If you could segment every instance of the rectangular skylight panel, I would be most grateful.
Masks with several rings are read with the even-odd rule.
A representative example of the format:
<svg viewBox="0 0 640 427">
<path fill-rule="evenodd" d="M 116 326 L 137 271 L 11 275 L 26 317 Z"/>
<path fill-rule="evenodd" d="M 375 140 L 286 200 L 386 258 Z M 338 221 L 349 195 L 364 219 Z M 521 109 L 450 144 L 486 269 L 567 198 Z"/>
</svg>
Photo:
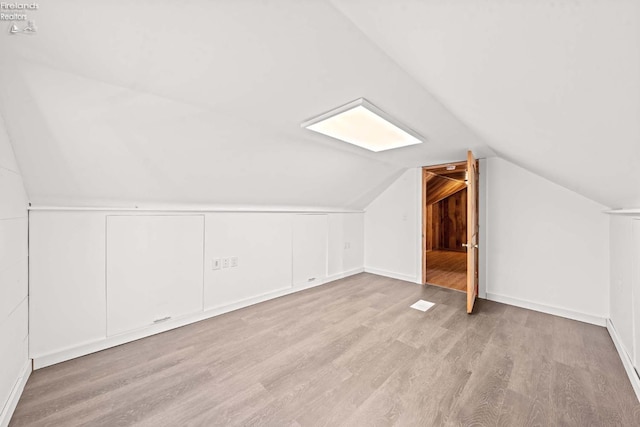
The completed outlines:
<svg viewBox="0 0 640 427">
<path fill-rule="evenodd" d="M 302 126 L 314 131 L 372 151 L 376 152 L 418 144 L 423 142 L 415 132 L 401 128 L 399 124 L 394 124 L 389 116 L 362 98 L 344 106 L 303 123 Z"/>
</svg>

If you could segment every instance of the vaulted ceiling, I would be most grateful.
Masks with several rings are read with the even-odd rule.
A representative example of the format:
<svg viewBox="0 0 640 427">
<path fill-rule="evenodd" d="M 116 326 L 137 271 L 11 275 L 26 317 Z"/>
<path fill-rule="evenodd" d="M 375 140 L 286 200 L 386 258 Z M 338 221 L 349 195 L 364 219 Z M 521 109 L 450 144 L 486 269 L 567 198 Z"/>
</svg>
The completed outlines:
<svg viewBox="0 0 640 427">
<path fill-rule="evenodd" d="M 534 1 L 518 0 L 427 0 L 333 0 L 334 4 L 377 45 L 494 149 L 499 155 L 572 190 L 611 207 L 640 206 L 640 47 L 640 0 L 538 0 Z"/>
<path fill-rule="evenodd" d="M 562 2 L 336 0 L 332 1 L 150 1 L 60 1 L 43 3 L 35 13 L 38 34 L 0 37 L 0 113 L 4 117 L 30 198 L 35 204 L 128 206 L 163 203 L 304 206 L 362 208 L 406 168 L 464 159 L 467 148 L 480 157 L 499 154 L 610 207 L 640 205 L 639 176 L 630 169 L 640 163 L 640 63 L 636 33 L 639 19 L 633 2 L 575 1 L 563 6 Z M 424 144 L 375 154 L 301 129 L 300 123 L 310 117 L 362 96 L 426 137 Z"/>
</svg>

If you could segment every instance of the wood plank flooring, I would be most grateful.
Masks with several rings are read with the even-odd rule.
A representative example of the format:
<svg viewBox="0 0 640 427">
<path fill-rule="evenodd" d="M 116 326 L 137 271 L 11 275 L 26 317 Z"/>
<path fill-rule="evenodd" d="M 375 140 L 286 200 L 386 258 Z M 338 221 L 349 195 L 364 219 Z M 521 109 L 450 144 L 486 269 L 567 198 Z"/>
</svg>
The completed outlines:
<svg viewBox="0 0 640 427">
<path fill-rule="evenodd" d="M 467 286 L 466 280 L 467 260 L 467 254 L 463 252 L 436 250 L 426 252 L 426 261 L 427 271 L 426 275 L 427 283 L 458 290 L 465 291 Z"/>
<path fill-rule="evenodd" d="M 640 407 L 608 333 L 604 328 L 479 299 L 475 314 L 465 314 L 465 294 L 448 289 L 411 284 L 365 273 L 331 283 L 33 372 L 10 426 L 368 426 L 379 425 L 412 426 L 640 426 Z M 424 313 L 408 307 L 420 298 L 435 302 L 436 306 Z"/>
</svg>

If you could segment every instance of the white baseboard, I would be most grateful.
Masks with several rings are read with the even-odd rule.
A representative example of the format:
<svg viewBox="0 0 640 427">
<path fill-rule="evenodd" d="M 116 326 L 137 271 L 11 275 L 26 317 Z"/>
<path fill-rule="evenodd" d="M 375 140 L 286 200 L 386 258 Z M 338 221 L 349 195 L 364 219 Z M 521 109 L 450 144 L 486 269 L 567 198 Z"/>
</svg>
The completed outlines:
<svg viewBox="0 0 640 427">
<path fill-rule="evenodd" d="M 365 272 L 382 276 L 418 284 L 422 284 L 420 279 L 412 276 L 394 272 L 384 270 L 370 267 L 365 267 L 364 270 Z"/>
<path fill-rule="evenodd" d="M 606 318 L 575 311 L 553 306 L 546 305 L 501 295 L 488 292 L 486 294 L 486 299 L 519 307 L 541 312 L 567 318 L 604 327 L 606 324 Z"/>
<path fill-rule="evenodd" d="M 0 427 L 7 427 L 16 408 L 27 381 L 32 371 L 32 364 L 30 358 L 24 365 L 19 377 L 16 382 L 0 414 Z"/>
<path fill-rule="evenodd" d="M 606 324 L 607 329 L 617 350 L 637 398 L 640 402 L 640 379 L 634 367 L 631 359 L 623 347 L 621 341 L 613 324 L 610 319 L 607 319 Z"/>
<path fill-rule="evenodd" d="M 167 321 L 160 324 L 152 325 L 138 330 L 79 344 L 70 348 L 60 349 L 53 352 L 41 354 L 32 354 L 33 368 L 38 369 L 123 344 L 183 326 L 233 311 L 276 298 L 319 286 L 363 272 L 363 267 L 328 277 L 324 280 L 310 284 L 285 288 L 232 303 L 219 307 L 210 308 L 203 311 Z"/>
<path fill-rule="evenodd" d="M 365 269 L 361 267 L 359 268 L 350 270 L 345 272 L 332 275 L 327 277 L 323 283 L 327 283 L 331 282 L 357 274 L 364 272 L 366 270 Z"/>
</svg>

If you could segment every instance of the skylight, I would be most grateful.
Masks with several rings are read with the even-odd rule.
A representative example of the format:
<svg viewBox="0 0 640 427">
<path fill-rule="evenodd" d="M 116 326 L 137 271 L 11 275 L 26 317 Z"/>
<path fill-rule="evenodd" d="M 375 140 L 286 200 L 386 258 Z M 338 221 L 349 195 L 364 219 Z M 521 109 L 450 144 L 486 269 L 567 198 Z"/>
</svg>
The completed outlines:
<svg viewBox="0 0 640 427">
<path fill-rule="evenodd" d="M 418 144 L 424 142 L 422 137 L 407 127 L 402 125 L 378 108 L 363 98 L 361 98 L 302 123 L 301 126 L 311 130 L 371 151 L 378 152 Z"/>
</svg>

